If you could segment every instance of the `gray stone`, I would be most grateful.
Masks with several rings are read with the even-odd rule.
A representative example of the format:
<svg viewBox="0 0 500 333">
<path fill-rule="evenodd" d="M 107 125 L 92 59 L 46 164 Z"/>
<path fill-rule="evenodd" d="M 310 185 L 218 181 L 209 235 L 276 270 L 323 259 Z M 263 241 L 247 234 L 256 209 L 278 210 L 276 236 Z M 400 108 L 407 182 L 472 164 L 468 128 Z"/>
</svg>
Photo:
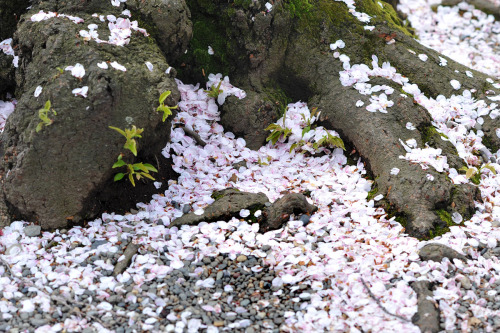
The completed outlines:
<svg viewBox="0 0 500 333">
<path fill-rule="evenodd" d="M 101 245 L 107 244 L 109 242 L 106 240 L 96 240 L 92 243 L 91 248 L 92 250 L 96 249 Z"/>
<path fill-rule="evenodd" d="M 470 280 L 467 276 L 462 276 L 457 279 L 461 284 L 461 285 L 464 289 L 469 290 L 472 288 L 472 284 Z"/>
<path fill-rule="evenodd" d="M 184 214 L 188 214 L 191 210 L 192 209 L 191 205 L 187 204 L 185 204 L 184 206 L 183 204 L 182 211 Z"/>
<path fill-rule="evenodd" d="M 22 246 L 19 244 L 12 244 L 5 250 L 5 254 L 8 255 L 14 254 L 17 253 L 22 252 Z"/>
<path fill-rule="evenodd" d="M 447 246 L 442 244 L 434 243 L 430 243 L 421 248 L 419 252 L 420 259 L 423 261 L 431 260 L 437 262 L 441 262 L 443 258 L 447 258 L 451 261 L 454 259 L 458 259 L 462 260 L 466 262 L 467 258 L 463 255 Z"/>
<path fill-rule="evenodd" d="M 42 318 L 43 319 L 33 318 L 31 319 L 30 320 L 30 324 L 36 327 L 42 326 L 46 324 L 47 322 L 47 320 Z"/>
<path fill-rule="evenodd" d="M 41 226 L 32 224 L 25 227 L 24 230 L 25 235 L 29 237 L 35 237 L 40 236 L 41 232 Z"/>
<path fill-rule="evenodd" d="M 302 221 L 304 226 L 308 224 L 310 220 L 310 216 L 306 214 L 302 214 L 299 219 L 301 221 Z"/>
</svg>

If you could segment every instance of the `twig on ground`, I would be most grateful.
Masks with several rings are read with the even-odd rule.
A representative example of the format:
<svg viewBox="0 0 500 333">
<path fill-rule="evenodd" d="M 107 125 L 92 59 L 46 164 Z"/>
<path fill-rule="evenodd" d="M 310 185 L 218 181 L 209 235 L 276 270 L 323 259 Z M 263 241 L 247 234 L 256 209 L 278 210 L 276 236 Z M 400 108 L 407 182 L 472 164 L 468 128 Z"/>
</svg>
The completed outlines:
<svg viewBox="0 0 500 333">
<path fill-rule="evenodd" d="M 411 321 L 402 316 L 389 312 L 381 303 L 379 299 L 373 294 L 366 283 L 363 278 L 360 278 L 361 281 L 364 287 L 367 291 L 369 295 L 385 313 L 389 315 L 399 319 L 406 322 L 411 322 Z"/>
<path fill-rule="evenodd" d="M 196 143 L 202 147 L 206 146 L 206 142 L 195 132 L 194 131 L 187 128 L 183 125 L 180 125 L 180 128 L 183 129 L 184 133 L 188 136 L 194 139 Z"/>
<path fill-rule="evenodd" d="M 132 243 L 129 243 L 123 254 L 125 258 L 122 260 L 116 263 L 116 264 L 113 271 L 113 276 L 115 277 L 118 275 L 123 273 L 129 266 L 132 260 L 132 258 L 138 251 L 140 247 L 140 245 L 139 244 L 135 244 L 131 242 Z"/>
</svg>

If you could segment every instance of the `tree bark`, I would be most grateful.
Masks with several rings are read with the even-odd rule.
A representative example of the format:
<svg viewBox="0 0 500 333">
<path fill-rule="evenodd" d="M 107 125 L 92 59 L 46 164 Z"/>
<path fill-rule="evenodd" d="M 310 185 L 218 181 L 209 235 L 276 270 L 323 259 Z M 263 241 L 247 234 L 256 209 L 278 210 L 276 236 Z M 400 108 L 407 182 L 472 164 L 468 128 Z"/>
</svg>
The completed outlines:
<svg viewBox="0 0 500 333">
<path fill-rule="evenodd" d="M 343 39 L 346 45 L 340 52 L 350 57 L 350 64 L 367 64 L 371 69 L 372 55 L 377 55 L 380 63 L 388 62 L 429 97 L 460 95 L 463 89 L 476 89 L 475 98 L 485 100 L 487 90 L 499 92 L 486 82 L 487 75 L 467 68 L 419 44 L 414 38 L 411 28 L 405 27 L 389 4 L 371 0 L 356 1 L 356 11 L 366 13 L 372 17 L 367 25 L 376 26 L 372 32 L 363 28 L 364 24 L 355 18 L 343 2 L 330 0 L 290 1 L 275 1 L 270 13 L 260 2 L 246 1 L 221 1 L 188 0 L 193 22 L 193 39 L 188 50 L 177 65 L 182 79 L 201 81 L 204 73 L 219 72 L 230 75 L 231 81 L 252 95 L 255 102 L 254 111 L 259 113 L 263 128 L 278 117 L 272 115 L 287 101 L 307 101 L 310 107 L 318 107 L 321 112 L 320 125 L 337 131 L 350 149 L 356 149 L 374 178 L 378 193 L 386 196 L 382 203 L 388 212 L 398 215 L 410 235 L 420 238 L 428 238 L 447 227 L 447 216 L 457 211 L 467 220 L 474 212 L 474 200 L 479 200 L 478 188 L 470 184 L 453 185 L 444 174 L 431 169 L 423 170 L 420 166 L 398 158 L 406 152 L 400 142 L 415 138 L 419 147 L 424 147 L 426 143 L 435 148 L 441 148 L 451 167 L 458 169 L 466 164 L 459 158 L 454 145 L 442 140 L 432 125 L 432 118 L 428 111 L 409 98 L 398 97 L 401 86 L 384 78 L 372 78 L 370 84 L 386 84 L 396 91 L 391 97 L 395 104 L 385 113 L 369 113 L 363 108 L 356 107 L 356 101 L 361 100 L 367 105 L 369 97 L 361 95 L 352 87 L 344 87 L 339 80 L 339 72 L 343 70 L 342 63 L 333 57 L 329 45 Z M 240 106 L 233 99 L 230 110 L 224 107 L 222 117 L 223 125 L 229 130 L 248 139 L 264 141 L 264 136 L 256 138 L 254 132 L 245 132 L 243 125 L 252 119 L 251 106 L 243 99 Z M 495 132 L 499 121 L 486 116 L 483 129 L 488 146 L 494 153 L 500 146 L 500 141 Z M 449 83 L 454 78 L 462 83 L 461 91 L 455 91 Z M 429 59 L 424 63 L 407 50 L 428 55 Z M 261 108 L 262 101 L 273 101 L 275 109 Z M 213 56 L 204 56 L 209 45 L 216 51 Z M 401 169 L 397 177 L 390 174 L 390 170 L 395 167 Z M 407 122 L 413 123 L 418 130 L 409 131 L 406 127 Z M 440 66 L 440 56 L 448 60 L 447 66 Z M 473 79 L 466 76 L 466 69 L 474 74 Z M 432 174 L 434 181 L 427 180 L 427 174 Z M 275 97 L 284 93 L 285 98 Z M 392 38 L 396 42 L 387 45 Z"/>
</svg>

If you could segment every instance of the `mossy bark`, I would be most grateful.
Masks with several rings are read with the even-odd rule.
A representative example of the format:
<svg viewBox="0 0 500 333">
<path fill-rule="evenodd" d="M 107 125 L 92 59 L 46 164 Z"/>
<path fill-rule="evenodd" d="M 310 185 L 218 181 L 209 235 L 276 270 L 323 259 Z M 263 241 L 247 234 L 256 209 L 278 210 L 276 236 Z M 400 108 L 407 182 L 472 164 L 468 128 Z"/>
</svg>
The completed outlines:
<svg viewBox="0 0 500 333">
<path fill-rule="evenodd" d="M 462 83 L 462 89 L 477 89 L 476 98 L 485 98 L 485 90 L 496 90 L 486 81 L 487 75 L 469 69 L 449 59 L 447 67 L 440 66 L 440 54 L 419 44 L 414 38 L 412 29 L 404 25 L 390 4 L 369 0 L 356 1 L 356 10 L 372 16 L 369 25 L 375 25 L 374 31 L 365 30 L 362 23 L 351 14 L 345 4 L 337 1 L 313 0 L 308 2 L 312 6 L 294 7 L 299 1 L 275 1 L 272 12 L 266 12 L 259 1 L 250 7 L 235 1 L 212 1 L 208 7 L 200 6 L 201 0 L 192 0 L 187 2 L 192 7 L 194 31 L 193 41 L 180 66 L 185 69 L 182 73 L 184 80 L 198 80 L 211 71 L 231 74 L 231 80 L 252 94 L 254 100 L 264 100 L 267 89 L 282 90 L 292 100 L 308 101 L 311 107 L 319 107 L 322 113 L 321 124 L 340 133 L 344 141 L 356 148 L 377 181 L 378 193 L 385 194 L 387 206 L 406 217 L 408 233 L 419 238 L 430 238 L 433 230 L 448 227 L 435 211 L 458 212 L 466 219 L 474 212 L 474 200 L 479 199 L 477 188 L 471 185 L 453 185 L 444 174 L 431 169 L 424 170 L 419 166 L 398 158 L 406 153 L 399 141 L 415 138 L 421 147 L 425 142 L 442 150 L 452 167 L 459 168 L 463 163 L 452 145 L 442 140 L 433 128 L 430 114 L 410 98 L 391 96 L 394 103 L 387 114 L 369 112 L 354 105 L 358 99 L 368 103 L 369 96 L 363 96 L 351 87 L 344 87 L 339 80 L 339 72 L 343 70 L 341 62 L 333 57 L 328 45 L 340 39 L 347 45 L 341 52 L 350 57 L 350 65 L 363 63 L 371 67 L 372 55 L 377 55 L 380 63 L 387 61 L 431 98 L 442 94 L 447 97 L 462 92 L 453 90 L 449 80 L 456 79 Z M 252 120 L 246 107 L 225 110 L 222 117 L 223 123 L 230 131 Z M 500 148 L 500 140 L 495 134 L 495 128 L 500 127 L 498 121 L 485 117 L 484 132 L 491 148 Z M 210 24 L 210 33 L 206 34 L 195 28 L 200 24 Z M 418 54 L 425 53 L 429 58 L 425 63 L 407 50 L 411 49 Z M 419 129 L 411 132 L 404 126 L 410 121 Z M 402 87 L 387 79 L 385 83 L 398 91 Z M 213 46 L 216 57 L 208 57 L 208 46 Z M 248 141 L 253 133 L 237 131 Z M 391 175 L 390 170 L 395 167 L 401 170 L 398 176 Z M 395 44 L 387 44 L 387 35 L 395 40 Z M 473 72 L 474 78 L 466 77 L 465 70 Z M 434 181 L 427 180 L 427 174 L 434 176 Z M 219 19 L 211 26 L 215 14 Z"/>
</svg>

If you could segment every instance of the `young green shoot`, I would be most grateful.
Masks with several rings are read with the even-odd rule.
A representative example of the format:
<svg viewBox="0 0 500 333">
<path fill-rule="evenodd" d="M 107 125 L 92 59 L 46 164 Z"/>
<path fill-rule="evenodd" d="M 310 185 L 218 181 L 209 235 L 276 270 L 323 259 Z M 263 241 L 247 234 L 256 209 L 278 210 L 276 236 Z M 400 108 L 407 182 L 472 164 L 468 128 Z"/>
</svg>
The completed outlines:
<svg viewBox="0 0 500 333">
<path fill-rule="evenodd" d="M 302 132 L 302 138 L 303 138 L 305 134 L 311 131 L 312 121 L 318 109 L 317 107 L 313 107 L 311 111 L 311 117 L 307 119 L 306 118 L 304 114 L 301 114 L 304 121 L 305 123 L 306 121 L 306 125 L 304 128 Z"/>
<path fill-rule="evenodd" d="M 122 130 L 118 128 L 111 126 L 108 127 L 112 129 L 123 135 L 126 139 L 126 143 L 124 144 L 124 148 L 129 150 L 134 154 L 132 155 L 137 156 L 137 143 L 135 139 L 133 138 L 139 138 L 143 137 L 140 134 L 145 130 L 143 129 L 137 129 L 135 125 L 133 125 L 131 129 L 128 129 Z"/>
<path fill-rule="evenodd" d="M 345 147 L 343 141 L 338 137 L 334 136 L 327 132 L 327 135 L 326 135 L 319 140 L 313 144 L 313 149 L 317 149 L 321 146 L 326 146 L 342 148 L 345 151 Z"/>
<path fill-rule="evenodd" d="M 52 124 L 54 120 L 49 118 L 49 113 L 52 113 L 53 115 L 57 115 L 56 111 L 52 109 L 51 108 L 51 103 L 49 99 L 45 104 L 43 108 L 39 110 L 39 117 L 41 121 L 37 126 L 36 128 L 36 132 L 38 132 L 42 130 L 43 126 L 48 126 Z"/>
<path fill-rule="evenodd" d="M 480 183 L 480 177 L 483 170 L 486 169 L 490 170 L 492 173 L 496 175 L 496 170 L 489 162 L 478 169 L 476 167 L 472 167 L 468 168 L 464 166 L 458 170 L 465 171 L 466 175 L 465 173 L 466 178 L 471 180 L 471 182 L 477 185 L 481 184 Z"/>
<path fill-rule="evenodd" d="M 165 122 L 165 121 L 172 113 L 172 111 L 170 110 L 177 109 L 178 107 L 178 105 L 171 107 L 167 105 L 164 104 L 164 103 L 166 99 L 171 93 L 171 91 L 166 91 L 160 95 L 159 102 L 159 107 L 157 108 L 157 112 L 163 112 L 163 114 L 162 121 Z"/>
<path fill-rule="evenodd" d="M 210 90 L 205 90 L 209 97 L 214 98 L 216 98 L 224 91 L 220 88 L 221 86 L 222 81 L 221 80 L 217 86 L 213 85 L 211 86 Z"/>
<path fill-rule="evenodd" d="M 292 130 L 286 127 L 285 123 L 286 117 L 286 113 L 287 109 L 286 108 L 283 117 L 283 127 L 278 124 L 272 124 L 268 126 L 265 130 L 269 130 L 272 131 L 270 135 L 266 138 L 266 142 L 271 141 L 273 145 L 283 136 L 284 140 L 292 133 Z"/>
<path fill-rule="evenodd" d="M 121 172 L 114 175 L 114 181 L 118 181 L 122 179 L 127 175 L 130 182 L 135 188 L 135 179 L 139 180 L 142 178 L 147 178 L 155 181 L 155 177 L 151 176 L 150 172 L 159 172 L 153 165 L 146 163 L 140 163 L 128 164 L 122 159 L 124 155 L 120 154 L 117 159 L 117 161 L 113 164 L 112 168 L 126 167 L 127 172 Z"/>
</svg>

